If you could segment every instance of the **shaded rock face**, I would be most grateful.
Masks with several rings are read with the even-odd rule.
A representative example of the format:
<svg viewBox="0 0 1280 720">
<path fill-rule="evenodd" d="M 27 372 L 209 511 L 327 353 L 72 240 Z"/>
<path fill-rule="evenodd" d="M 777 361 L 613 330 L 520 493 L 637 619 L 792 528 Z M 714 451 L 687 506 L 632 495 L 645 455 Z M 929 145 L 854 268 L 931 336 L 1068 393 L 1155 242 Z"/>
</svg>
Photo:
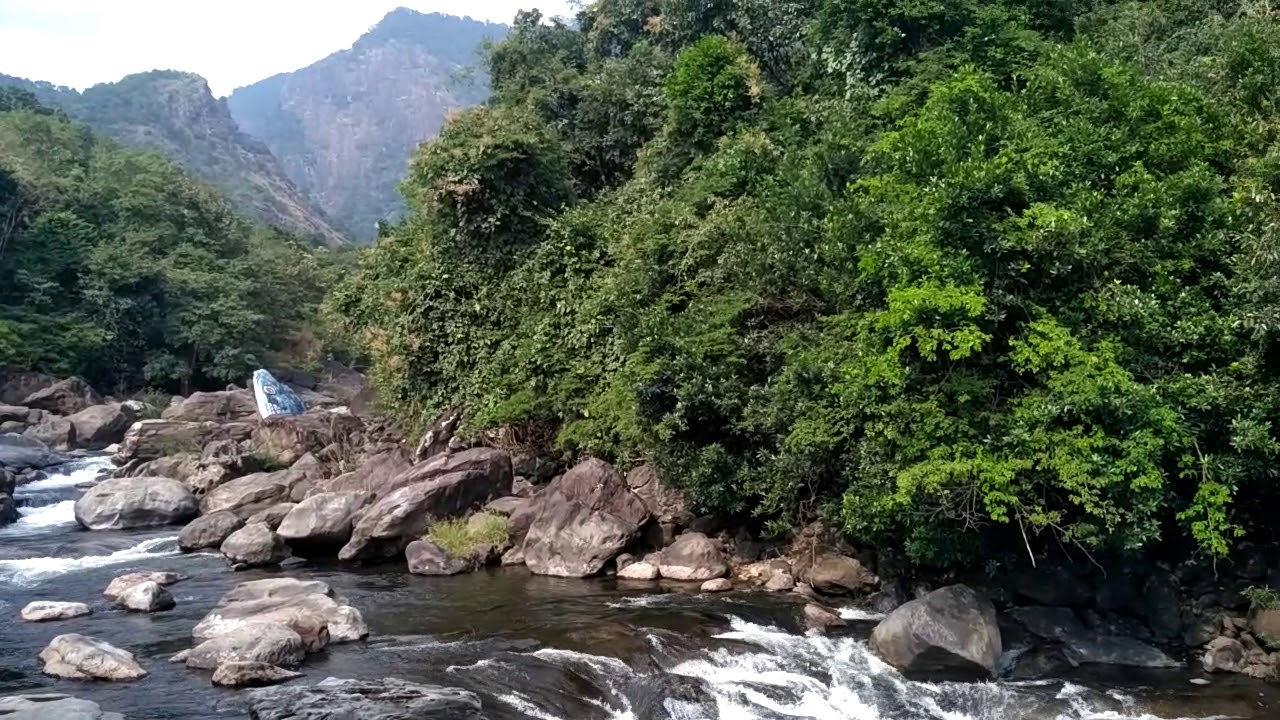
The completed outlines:
<svg viewBox="0 0 1280 720">
<path fill-rule="evenodd" d="M 494 498 L 510 494 L 513 477 L 510 456 L 503 451 L 491 448 L 475 448 L 465 451 L 438 455 L 388 476 L 387 471 L 398 464 L 399 455 L 391 453 L 379 456 L 378 466 L 360 476 L 352 477 L 346 482 L 333 481 L 326 489 L 341 491 L 368 491 L 376 501 L 384 499 L 396 491 L 457 473 L 471 473 L 486 476 L 493 487 L 505 488 L 504 492 L 494 495 Z"/>
<path fill-rule="evenodd" d="M 128 610 L 136 612 L 157 612 L 172 609 L 177 605 L 172 595 L 161 584 L 154 581 L 145 581 L 136 584 L 123 591 L 115 600 L 116 604 Z"/>
<path fill-rule="evenodd" d="M 283 502 L 259 511 L 250 516 L 246 520 L 246 525 L 251 525 L 256 523 L 260 523 L 275 531 L 291 511 L 296 507 L 296 503 L 288 502 Z"/>
<path fill-rule="evenodd" d="M 27 427 L 23 432 L 23 436 L 43 443 L 57 450 L 67 451 L 77 448 L 76 428 L 68 418 L 49 414 L 44 417 L 38 424 Z"/>
<path fill-rule="evenodd" d="M 87 408 L 69 417 L 68 420 L 74 428 L 75 446 L 82 449 L 95 450 L 102 450 L 111 445 L 122 442 L 127 431 L 140 414 L 140 404 L 130 402 L 99 405 Z"/>
<path fill-rule="evenodd" d="M 139 421 L 133 424 L 126 433 L 120 449 L 112 459 L 119 465 L 124 465 L 134 460 L 146 461 L 186 452 L 197 453 L 212 441 L 219 440 L 243 441 L 251 435 L 254 426 L 249 423 L 235 423 L 221 424 L 209 422 L 186 422 L 173 420 L 154 419 Z"/>
<path fill-rule="evenodd" d="M 102 398 L 83 378 L 71 377 L 34 392 L 18 404 L 29 408 L 37 409 L 63 416 L 71 416 L 89 407 L 104 403 Z"/>
<path fill-rule="evenodd" d="M 20 612 L 21 619 L 28 622 L 44 622 L 58 620 L 63 620 L 90 615 L 92 611 L 87 604 L 74 602 L 37 601 L 29 603 Z"/>
<path fill-rule="evenodd" d="M 411 455 L 401 447 L 396 446 L 367 457 L 356 470 L 328 479 L 317 480 L 313 493 L 330 492 L 367 492 L 372 495 L 374 489 L 380 487 L 389 480 L 408 470 L 413 465 Z"/>
<path fill-rule="evenodd" d="M 303 676 L 301 674 L 271 664 L 260 662 L 243 662 L 237 661 L 221 664 L 214 672 L 211 681 L 215 686 L 230 687 L 259 687 L 273 685 Z"/>
<path fill-rule="evenodd" d="M 117 478 L 105 481 L 87 490 L 74 506 L 75 519 L 82 526 L 91 530 L 116 530 L 182 524 L 194 519 L 199 513 L 199 505 L 190 491 L 179 482 L 164 477 L 144 477 L 140 478 Z"/>
<path fill-rule="evenodd" d="M 202 642 L 186 654 L 185 663 L 188 668 L 212 670 L 228 662 L 258 662 L 285 667 L 293 667 L 302 663 L 309 649 L 299 634 L 287 626 L 279 623 L 249 623 L 226 633 Z M 322 648 L 327 642 L 326 634 L 326 643 L 318 643 Z"/>
<path fill-rule="evenodd" d="M 603 461 L 592 458 L 582 462 L 551 483 L 538 497 L 536 513 L 525 538 L 523 552 L 526 564 L 536 574 L 571 577 L 584 577 L 596 574 L 631 542 L 636 539 L 651 515 L 643 501 L 630 491 L 614 469 Z"/>
<path fill-rule="evenodd" d="M 871 648 L 878 656 L 908 676 L 959 679 L 989 678 L 994 676 L 996 665 L 1002 652 L 1001 637 L 994 608 L 990 601 L 967 586 L 953 585 L 936 590 L 923 597 L 907 603 L 896 609 L 874 629 L 870 643 Z"/>
<path fill-rule="evenodd" d="M 123 715 L 112 712 L 104 712 L 97 703 L 57 693 L 36 694 L 13 696 L 0 698 L 0 716 L 8 720 L 125 720 Z"/>
<path fill-rule="evenodd" d="M 47 444 L 37 439 L 10 433 L 0 434 L 0 468 L 18 472 L 30 469 L 42 469 L 67 461 L 66 457 L 52 451 Z"/>
<path fill-rule="evenodd" d="M 55 637 L 39 655 L 44 674 L 69 679 L 92 679 L 121 681 L 140 679 L 148 673 L 140 666 L 132 654 L 91 637 L 77 634 L 67 634 Z"/>
<path fill-rule="evenodd" d="M 1116 665 L 1145 668 L 1175 668 L 1183 665 L 1168 656 L 1157 648 L 1130 637 L 1092 634 L 1085 634 L 1077 636 L 1067 636 L 1064 642 L 1064 650 L 1067 660 L 1074 666 L 1090 664 Z"/>
<path fill-rule="evenodd" d="M 204 515 L 222 511 L 228 511 L 246 519 L 256 513 L 284 502 L 289 502 L 292 490 L 292 482 L 286 470 L 270 473 L 256 473 L 232 480 L 215 488 L 203 497 L 200 502 L 200 510 Z"/>
<path fill-rule="evenodd" d="M 210 392 L 196 392 L 179 403 L 168 408 L 161 415 L 161 419 L 185 422 L 206 422 L 219 423 L 257 421 L 258 411 L 252 390 L 241 390 Z"/>
<path fill-rule="evenodd" d="M 328 679 L 311 686 L 291 685 L 253 691 L 249 701 L 252 716 L 258 720 L 315 720 L 349 718 L 364 720 L 406 720 L 413 718 L 451 720 L 483 720 L 480 698 L 470 692 L 455 688 L 419 684 L 391 678 L 375 681 Z"/>
<path fill-rule="evenodd" d="M 136 572 L 115 577 L 103 592 L 104 597 L 112 601 L 116 601 L 130 589 L 140 584 L 150 582 L 165 586 L 173 585 L 183 578 L 177 574 L 170 572 Z"/>
<path fill-rule="evenodd" d="M 323 627 L 333 642 L 351 642 L 367 636 L 368 629 L 358 611 L 334 598 L 333 591 L 327 583 L 280 578 L 241 583 L 227 593 L 193 629 L 193 637 L 199 641 L 208 640 L 256 623 L 277 623 L 289 628 L 306 640 L 317 635 L 317 627 Z"/>
<path fill-rule="evenodd" d="M 346 561 L 361 561 L 393 558 L 403 553 L 409 542 L 421 536 L 432 523 L 438 520 L 461 516 L 493 499 L 509 494 L 511 481 L 510 472 L 489 472 L 472 470 L 448 474 L 396 490 L 365 509 L 353 529 L 351 540 L 340 550 L 339 559 Z"/>
<path fill-rule="evenodd" d="M 201 516 L 184 527 L 178 538 L 179 547 L 185 551 L 190 551 L 220 547 L 230 535 L 243 527 L 245 523 L 238 515 L 229 511 L 220 511 L 207 515 Z"/>
<path fill-rule="evenodd" d="M 428 541 L 418 540 L 409 544 L 405 552 L 409 572 L 416 575 L 437 576 L 446 576 L 458 574 L 475 568 L 475 559 L 455 557 L 437 545 Z"/>
<path fill-rule="evenodd" d="M 676 538 L 674 543 L 659 554 L 659 567 L 661 575 L 664 579 L 687 581 L 705 581 L 720 577 L 728 573 L 728 563 L 720 544 L 701 533 L 688 532 Z"/>
<path fill-rule="evenodd" d="M 655 468 L 647 464 L 634 468 L 626 477 L 627 486 L 643 501 L 650 512 L 660 523 L 671 523 L 680 528 L 687 527 L 695 520 L 687 506 L 687 502 L 682 492 L 668 486 L 662 481 Z"/>
<path fill-rule="evenodd" d="M 251 523 L 231 534 L 220 547 L 220 551 L 232 565 L 247 567 L 258 567 L 278 564 L 290 556 L 289 551 L 282 538 L 265 523 Z"/>
<path fill-rule="evenodd" d="M 873 592 L 878 586 L 879 580 L 877 576 L 869 571 L 856 559 L 842 555 L 828 553 L 816 558 L 813 563 L 803 574 L 803 579 L 817 592 L 830 595 L 842 595 Z"/>
<path fill-rule="evenodd" d="M 31 371 L 0 371 L 0 405 L 21 406 L 26 398 L 39 391 L 56 384 L 58 380 L 51 376 Z"/>
<path fill-rule="evenodd" d="M 313 495 L 294 506 L 280 523 L 277 532 L 292 546 L 313 546 L 322 547 L 341 546 L 350 539 L 355 521 L 368 499 L 366 493 L 348 492 L 334 492 Z"/>
<path fill-rule="evenodd" d="M 269 458 L 279 467 L 291 466 L 309 452 L 320 457 L 330 446 L 351 447 L 362 445 L 363 420 L 347 412 L 340 412 L 323 409 L 314 409 L 297 416 L 275 416 L 261 421 L 254 429 L 251 439 L 255 455 L 260 458 Z"/>
</svg>

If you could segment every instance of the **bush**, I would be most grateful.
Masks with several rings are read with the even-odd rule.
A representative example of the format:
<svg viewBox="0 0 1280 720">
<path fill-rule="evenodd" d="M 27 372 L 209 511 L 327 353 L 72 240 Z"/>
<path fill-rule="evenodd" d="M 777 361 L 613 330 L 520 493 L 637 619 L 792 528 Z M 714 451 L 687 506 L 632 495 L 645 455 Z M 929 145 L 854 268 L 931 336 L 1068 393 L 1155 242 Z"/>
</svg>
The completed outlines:
<svg viewBox="0 0 1280 720">
<path fill-rule="evenodd" d="M 429 528 L 425 539 L 439 546 L 452 556 L 460 558 L 468 558 L 487 553 L 493 549 L 506 547 L 508 540 L 507 518 L 495 515 L 480 513 L 468 519 L 445 520 L 436 523 Z"/>
</svg>

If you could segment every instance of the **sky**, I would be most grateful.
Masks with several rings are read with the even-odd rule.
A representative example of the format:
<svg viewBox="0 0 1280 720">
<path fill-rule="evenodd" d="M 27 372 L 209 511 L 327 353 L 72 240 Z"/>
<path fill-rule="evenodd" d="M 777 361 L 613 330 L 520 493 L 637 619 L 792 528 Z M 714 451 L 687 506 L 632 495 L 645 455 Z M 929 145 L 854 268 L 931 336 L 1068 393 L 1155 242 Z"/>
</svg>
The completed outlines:
<svg viewBox="0 0 1280 720">
<path fill-rule="evenodd" d="M 509 24 L 519 9 L 536 7 L 548 16 L 572 14 L 567 0 L 0 0 L 0 73 L 82 89 L 101 82 L 113 82 L 130 73 L 159 69 L 193 72 L 205 76 L 216 96 L 278 73 L 298 69 L 348 46 L 390 11 L 401 6 L 425 12 L 438 12 Z"/>
</svg>

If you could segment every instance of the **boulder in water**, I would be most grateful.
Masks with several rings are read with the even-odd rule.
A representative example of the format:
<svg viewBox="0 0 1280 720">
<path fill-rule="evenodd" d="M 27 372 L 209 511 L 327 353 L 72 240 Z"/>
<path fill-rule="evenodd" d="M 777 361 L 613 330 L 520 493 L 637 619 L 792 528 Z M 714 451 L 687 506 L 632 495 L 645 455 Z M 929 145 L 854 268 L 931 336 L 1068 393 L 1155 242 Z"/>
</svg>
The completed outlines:
<svg viewBox="0 0 1280 720">
<path fill-rule="evenodd" d="M 213 489 L 200 502 L 201 511 L 206 514 L 222 511 L 230 511 L 245 518 L 284 502 L 289 502 L 292 489 L 292 482 L 287 471 L 268 473 L 256 473 L 232 480 Z"/>
<path fill-rule="evenodd" d="M 105 481 L 91 488 L 74 504 L 75 521 L 89 530 L 117 530 L 160 526 L 186 523 L 199 515 L 199 505 L 190 491 L 176 480 L 160 477 L 118 478 Z"/>
<path fill-rule="evenodd" d="M 631 563 L 620 569 L 616 576 L 621 579 L 650 581 L 658 579 L 661 576 L 658 565 L 648 559 Z"/>
<path fill-rule="evenodd" d="M 115 600 L 115 604 L 127 610 L 146 613 L 164 611 L 175 607 L 176 603 L 173 597 L 161 584 L 154 581 L 145 581 L 133 585 L 118 595 Z"/>
<path fill-rule="evenodd" d="M 53 415 L 47 415 L 38 424 L 27 427 L 23 432 L 23 436 L 43 443 L 56 450 L 63 451 L 74 450 L 77 446 L 77 440 L 76 429 L 69 418 Z"/>
<path fill-rule="evenodd" d="M 460 558 L 452 555 L 434 543 L 423 540 L 410 542 L 405 551 L 409 572 L 416 575 L 437 576 L 445 576 L 454 575 L 474 569 L 476 564 L 473 558 Z"/>
<path fill-rule="evenodd" d="M 355 521 L 368 499 L 368 494 L 360 492 L 328 492 L 311 495 L 292 508 L 279 525 L 277 532 L 292 546 L 340 546 L 349 541 Z"/>
<path fill-rule="evenodd" d="M 21 619 L 28 622 L 41 622 L 70 619 L 89 615 L 93 612 L 85 603 L 69 602 L 45 601 L 36 601 L 28 604 L 21 610 Z"/>
<path fill-rule="evenodd" d="M 723 551 L 719 543 L 698 532 L 687 532 L 676 538 L 675 542 L 659 554 L 659 570 L 664 579 L 683 581 L 704 581 L 722 577 L 728 572 L 728 564 Z"/>
<path fill-rule="evenodd" d="M 77 634 L 65 634 L 55 637 L 40 654 L 44 674 L 69 679 L 132 680 L 139 679 L 149 674 L 138 663 L 133 654 L 91 637 Z"/>
<path fill-rule="evenodd" d="M 651 516 L 643 501 L 630 490 L 612 467 L 599 459 L 591 458 L 580 463 L 555 480 L 537 497 L 535 514 L 524 540 L 523 553 L 527 567 L 536 574 L 571 577 L 586 577 L 597 573 L 639 535 L 641 529 Z"/>
<path fill-rule="evenodd" d="M 1157 648 L 1130 637 L 1105 635 L 1087 632 L 1079 634 L 1069 635 L 1064 638 L 1064 649 L 1067 660 L 1074 666 L 1089 664 L 1114 665 L 1144 668 L 1174 668 L 1183 666 Z"/>
<path fill-rule="evenodd" d="M 865 569 L 859 561 L 847 556 L 830 553 L 817 557 L 812 564 L 804 573 L 803 578 L 817 592 L 829 595 L 842 595 L 854 593 L 868 593 L 875 590 L 879 581 L 876 575 Z"/>
<path fill-rule="evenodd" d="M 138 572 L 125 574 L 114 578 L 102 594 L 109 600 L 114 602 L 135 586 L 149 582 L 164 586 L 172 585 L 182 580 L 182 576 L 172 572 L 152 571 L 154 572 Z"/>
<path fill-rule="evenodd" d="M 939 589 L 899 607 L 878 624 L 871 637 L 870 647 L 878 656 L 908 676 L 956 679 L 992 678 L 1002 650 L 1000 633 L 994 608 L 990 601 L 967 586 L 954 585 Z"/>
<path fill-rule="evenodd" d="M 258 567 L 278 564 L 290 556 L 289 551 L 282 538 L 265 523 L 250 523 L 230 535 L 219 548 L 222 553 L 231 564 L 241 567 Z"/>
<path fill-rule="evenodd" d="M 248 623 L 234 630 L 202 642 L 185 654 L 184 661 L 188 668 L 212 670 L 228 662 L 260 662 L 276 666 L 293 667 L 303 663 L 309 648 L 301 636 L 291 628 L 279 623 Z M 314 650 L 322 649 L 327 642 L 327 628 L 320 625 L 324 637 L 314 637 L 311 645 Z"/>
<path fill-rule="evenodd" d="M 703 583 L 700 587 L 700 591 L 706 593 L 718 593 L 731 591 L 733 587 L 732 581 L 726 578 L 714 578 Z"/>
<path fill-rule="evenodd" d="M 141 411 L 141 403 L 131 402 L 96 405 L 82 410 L 67 418 L 75 431 L 75 447 L 90 450 L 101 450 L 113 444 L 120 443 L 131 425 L 136 421 Z"/>
<path fill-rule="evenodd" d="M 185 551 L 190 551 L 220 547 L 227 538 L 245 525 L 245 521 L 233 512 L 227 511 L 220 511 L 210 514 L 201 516 L 184 527 L 178 538 L 179 547 Z"/>
<path fill-rule="evenodd" d="M 118 713 L 103 711 L 97 703 L 58 693 L 42 693 L 4 697 L 0 697 L 0 716 L 7 720 L 125 720 L 124 716 Z"/>
<path fill-rule="evenodd" d="M 86 381 L 78 377 L 71 377 L 34 392 L 23 400 L 20 404 L 29 408 L 37 409 L 63 416 L 71 416 L 89 407 L 102 404 L 103 399 Z"/>
<path fill-rule="evenodd" d="M 1244 646 L 1239 640 L 1225 636 L 1220 636 L 1211 641 L 1205 648 L 1201 661 L 1203 669 L 1210 673 L 1226 672 L 1233 673 L 1243 672 L 1249 663 L 1248 652 Z"/>
<path fill-rule="evenodd" d="M 0 434 L 0 470 L 6 469 L 18 473 L 31 469 L 42 469 L 66 462 L 68 458 L 50 450 L 47 444 L 37 439 L 11 433 Z"/>
<path fill-rule="evenodd" d="M 350 642 L 368 636 L 368 629 L 358 610 L 339 601 L 327 583 L 286 578 L 274 578 L 241 583 L 226 594 L 193 630 L 193 637 L 201 642 L 255 623 L 278 623 L 293 629 L 307 641 L 308 635 L 315 635 L 315 626 L 324 626 L 332 642 Z"/>
<path fill-rule="evenodd" d="M 835 611 L 830 608 L 813 603 L 809 603 L 804 607 L 802 615 L 805 626 L 813 630 L 824 631 L 830 628 L 845 626 L 845 622 Z"/>
<path fill-rule="evenodd" d="M 259 720 L 321 720 L 325 718 L 358 718 L 362 720 L 407 720 L 411 718 L 436 718 L 452 720 L 484 720 L 480 698 L 469 691 L 456 688 L 420 684 L 393 678 L 372 681 L 329 678 L 314 685 L 305 686 L 295 684 L 251 691 L 249 702 L 251 716 Z"/>
<path fill-rule="evenodd" d="M 237 661 L 222 664 L 214 671 L 211 681 L 213 685 L 227 687 L 262 687 L 277 684 L 301 677 L 303 674 L 262 662 L 249 662 Z"/>
</svg>

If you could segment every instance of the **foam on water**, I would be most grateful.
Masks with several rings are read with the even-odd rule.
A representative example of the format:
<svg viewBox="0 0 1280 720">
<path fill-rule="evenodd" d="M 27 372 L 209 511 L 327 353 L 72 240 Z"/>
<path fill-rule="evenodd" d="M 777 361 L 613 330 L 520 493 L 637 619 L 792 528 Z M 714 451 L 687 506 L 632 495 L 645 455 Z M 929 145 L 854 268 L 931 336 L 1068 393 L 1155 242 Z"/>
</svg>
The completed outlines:
<svg viewBox="0 0 1280 720">
<path fill-rule="evenodd" d="M 15 494 L 18 498 L 52 490 L 67 488 L 72 488 L 80 484 L 95 481 L 103 469 L 111 468 L 111 461 L 106 458 L 95 458 L 86 460 L 73 462 L 61 467 L 61 471 L 46 478 L 17 487 Z"/>
<path fill-rule="evenodd" d="M 167 557 L 180 554 L 176 536 L 147 539 L 134 546 L 107 555 L 72 558 L 48 557 L 0 560 L 0 582 L 29 587 L 72 572 L 153 558 Z"/>
<path fill-rule="evenodd" d="M 877 622 L 885 618 L 884 613 L 879 613 L 856 607 L 847 607 L 838 609 L 838 614 L 840 618 L 848 621 L 858 621 Z"/>
<path fill-rule="evenodd" d="M 36 507 L 19 507 L 18 511 L 21 517 L 13 526 L 14 531 L 19 532 L 31 529 L 72 525 L 76 524 L 74 512 L 75 500 L 66 500 L 55 504 Z"/>
</svg>

